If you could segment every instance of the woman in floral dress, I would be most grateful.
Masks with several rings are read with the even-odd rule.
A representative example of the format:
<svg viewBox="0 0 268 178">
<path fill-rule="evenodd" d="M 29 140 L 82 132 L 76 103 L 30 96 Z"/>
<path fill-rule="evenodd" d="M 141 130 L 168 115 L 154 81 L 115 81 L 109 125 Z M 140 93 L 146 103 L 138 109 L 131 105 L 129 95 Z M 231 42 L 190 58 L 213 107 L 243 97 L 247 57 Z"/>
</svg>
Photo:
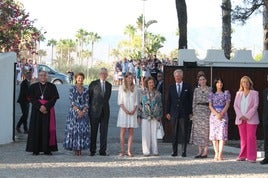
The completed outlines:
<svg viewBox="0 0 268 178">
<path fill-rule="evenodd" d="M 227 113 L 230 103 L 231 98 L 230 94 L 228 90 L 224 90 L 224 86 L 222 78 L 218 78 L 213 81 L 212 91 L 209 95 L 209 107 L 211 112 L 210 117 L 210 132 L 209 137 L 213 144 L 214 149 L 215 153 L 214 160 L 221 160 L 223 159 L 222 154 L 224 145 L 228 138 L 228 117 Z"/>
<path fill-rule="evenodd" d="M 192 122 L 191 140 L 190 142 L 198 146 L 198 154 L 194 157 L 197 158 L 207 158 L 208 150 L 209 142 L 210 144 L 209 137 L 209 117 L 210 113 L 208 100 L 209 94 L 211 90 L 210 87 L 207 86 L 207 82 L 206 78 L 204 74 L 200 74 L 198 78 L 198 86 L 200 87 L 195 88 L 193 96 L 193 117 L 191 118 Z"/>
<path fill-rule="evenodd" d="M 161 95 L 161 93 L 156 90 L 155 87 L 155 81 L 153 77 L 148 77 L 147 79 L 146 77 L 144 84 L 145 88 L 142 92 L 141 94 L 141 98 L 138 117 L 139 121 L 141 118 L 142 136 L 142 148 L 143 154 L 144 156 L 148 156 L 151 154 L 155 156 L 159 155 L 158 151 L 157 142 L 157 125 L 160 121 L 162 117 L 163 113 Z"/>
<path fill-rule="evenodd" d="M 63 145 L 64 148 L 68 150 L 72 150 L 76 156 L 80 156 L 81 154 L 81 150 L 88 149 L 90 144 L 89 123 L 88 108 L 90 107 L 88 106 L 89 100 L 88 91 L 83 85 L 84 75 L 83 73 L 79 73 L 75 75 L 75 77 L 76 85 L 71 88 L 70 91 L 69 97 L 71 106 L 70 107 L 67 118 L 66 122 L 65 137 Z"/>
</svg>

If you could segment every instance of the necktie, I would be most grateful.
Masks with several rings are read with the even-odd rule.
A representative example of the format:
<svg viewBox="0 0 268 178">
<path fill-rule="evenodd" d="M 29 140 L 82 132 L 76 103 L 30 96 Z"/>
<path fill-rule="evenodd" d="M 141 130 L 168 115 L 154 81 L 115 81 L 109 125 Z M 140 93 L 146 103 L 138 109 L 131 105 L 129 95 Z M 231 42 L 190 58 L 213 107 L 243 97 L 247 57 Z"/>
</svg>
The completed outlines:
<svg viewBox="0 0 268 178">
<path fill-rule="evenodd" d="M 104 95 L 105 91 L 105 82 L 103 80 L 101 83 L 102 94 Z"/>
<path fill-rule="evenodd" d="M 177 84 L 177 93 L 179 97 L 181 92 L 180 89 L 180 84 Z"/>
</svg>

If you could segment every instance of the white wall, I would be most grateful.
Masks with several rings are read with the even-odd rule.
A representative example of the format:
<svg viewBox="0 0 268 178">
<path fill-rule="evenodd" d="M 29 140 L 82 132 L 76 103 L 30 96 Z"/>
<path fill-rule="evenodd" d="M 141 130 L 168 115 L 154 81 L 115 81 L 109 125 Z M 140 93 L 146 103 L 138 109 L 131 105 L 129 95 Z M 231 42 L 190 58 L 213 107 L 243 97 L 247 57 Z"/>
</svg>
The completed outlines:
<svg viewBox="0 0 268 178">
<path fill-rule="evenodd" d="M 13 83 L 14 77 L 14 64 L 16 61 L 16 54 L 14 53 L 0 53 L 0 104 L 0 135 L 0 144 L 4 144 L 12 142 L 13 124 L 13 89 L 14 81 Z"/>
<path fill-rule="evenodd" d="M 234 56 L 229 60 L 224 56 L 224 52 L 223 50 L 219 50 L 211 49 L 207 50 L 207 54 L 205 58 L 204 59 L 200 59 L 197 57 L 194 49 L 180 49 L 179 52 L 178 60 L 178 64 L 183 67 L 183 62 L 197 62 L 197 66 L 205 66 L 226 67 L 262 67 L 267 68 L 268 66 L 268 50 L 263 51 L 262 59 L 260 61 L 256 61 L 254 60 L 252 55 L 252 51 L 248 50 L 239 50 L 235 51 Z"/>
</svg>

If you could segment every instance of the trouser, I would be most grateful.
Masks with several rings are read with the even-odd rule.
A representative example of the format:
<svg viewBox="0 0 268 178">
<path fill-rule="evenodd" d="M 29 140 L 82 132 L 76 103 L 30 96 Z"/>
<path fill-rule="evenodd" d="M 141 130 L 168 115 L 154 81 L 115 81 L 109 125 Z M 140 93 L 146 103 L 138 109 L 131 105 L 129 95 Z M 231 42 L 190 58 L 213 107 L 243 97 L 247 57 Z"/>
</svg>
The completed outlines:
<svg viewBox="0 0 268 178">
<path fill-rule="evenodd" d="M 158 153 L 157 138 L 157 123 L 158 121 L 154 119 L 150 120 L 144 119 L 142 121 L 141 127 L 142 125 L 142 150 L 144 155 L 148 155 L 151 153 L 155 155 L 159 154 Z"/>
<path fill-rule="evenodd" d="M 248 160 L 250 160 L 255 161 L 257 156 L 257 150 L 256 135 L 257 125 L 253 124 L 247 124 L 247 122 L 243 121 L 242 124 L 238 125 L 240 137 L 240 145 L 241 149 L 240 151 L 239 158 L 245 158 Z"/>
<path fill-rule="evenodd" d="M 28 127 L 27 122 L 29 110 L 29 103 L 20 103 L 21 111 L 22 111 L 22 115 L 18 122 L 16 127 L 19 128 L 21 128 L 19 127 L 23 124 L 24 131 L 28 131 Z"/>
<path fill-rule="evenodd" d="M 91 131 L 91 135 L 90 152 L 92 153 L 96 153 L 96 145 L 98 129 L 100 126 L 100 147 L 99 154 L 106 153 L 107 145 L 107 139 L 108 129 L 109 117 L 108 117 L 103 113 L 99 116 L 101 117 L 90 117 Z"/>
<path fill-rule="evenodd" d="M 173 117 L 171 121 L 172 126 L 173 142 L 172 140 L 173 153 L 177 154 L 178 153 L 178 149 L 179 133 L 179 129 L 181 130 L 182 152 L 182 154 L 186 154 L 187 144 L 188 130 L 187 132 L 188 125 L 188 121 L 186 119 L 182 118 L 174 119 Z"/>
<path fill-rule="evenodd" d="M 267 121 L 263 123 L 264 138 L 264 148 L 265 158 L 267 158 L 268 160 L 268 122 Z"/>
</svg>

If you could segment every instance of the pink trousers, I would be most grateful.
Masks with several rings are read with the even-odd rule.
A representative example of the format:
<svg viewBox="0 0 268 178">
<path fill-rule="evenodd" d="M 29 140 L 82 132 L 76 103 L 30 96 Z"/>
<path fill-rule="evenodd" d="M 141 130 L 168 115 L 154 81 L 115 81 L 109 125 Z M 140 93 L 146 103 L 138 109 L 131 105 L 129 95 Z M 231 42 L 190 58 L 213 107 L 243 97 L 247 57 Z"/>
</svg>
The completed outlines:
<svg viewBox="0 0 268 178">
<path fill-rule="evenodd" d="M 238 158 L 242 158 L 253 161 L 256 161 L 257 154 L 257 150 L 256 135 L 257 125 L 253 124 L 247 124 L 247 122 L 243 121 L 242 124 L 238 125 L 239 132 L 240 136 L 240 145 L 241 149 Z"/>
</svg>

